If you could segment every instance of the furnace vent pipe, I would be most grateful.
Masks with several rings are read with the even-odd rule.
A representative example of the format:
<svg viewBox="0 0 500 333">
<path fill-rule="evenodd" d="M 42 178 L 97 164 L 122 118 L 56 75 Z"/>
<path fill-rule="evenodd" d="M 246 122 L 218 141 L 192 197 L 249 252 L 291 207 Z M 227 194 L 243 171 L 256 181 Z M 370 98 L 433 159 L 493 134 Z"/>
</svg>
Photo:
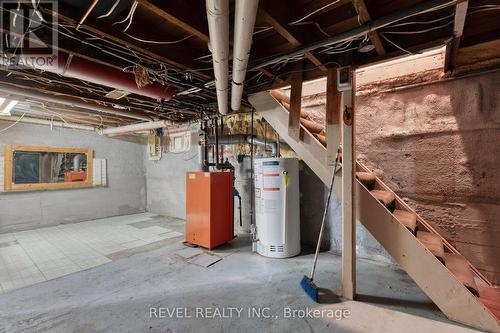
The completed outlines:
<svg viewBox="0 0 500 333">
<path fill-rule="evenodd" d="M 231 96 L 231 109 L 236 112 L 240 109 L 245 77 L 249 59 L 254 27 L 258 8 L 259 0 L 236 0 L 235 5 L 235 21 L 233 49 L 232 81 Z"/>
<path fill-rule="evenodd" d="M 100 134 L 107 135 L 115 135 L 147 131 L 166 127 L 172 123 L 166 120 L 161 121 L 155 121 L 135 124 L 117 127 L 107 128 L 102 130 Z"/>
<path fill-rule="evenodd" d="M 90 61 L 76 56 L 68 55 L 65 53 L 59 52 L 55 60 L 48 59 L 45 61 L 37 61 L 37 57 L 34 57 L 28 54 L 22 54 L 19 61 L 25 66 L 54 73 L 67 77 L 73 78 L 132 93 L 160 100 L 168 101 L 173 98 L 174 91 L 169 87 L 156 82 L 149 83 L 140 89 L 137 85 L 135 75 L 115 68 Z"/>
<path fill-rule="evenodd" d="M 228 145 L 241 144 L 251 144 L 252 140 L 252 136 L 248 135 L 240 134 L 234 135 L 227 135 L 218 137 L 218 144 Z M 267 142 L 262 138 L 253 137 L 253 143 L 257 145 L 264 146 L 269 149 L 271 149 L 272 156 L 276 156 L 277 150 L 277 144 L 274 142 Z M 215 138 L 216 137 L 212 136 L 208 138 L 208 144 L 215 144 Z"/>
<path fill-rule="evenodd" d="M 228 110 L 228 78 L 229 67 L 228 63 L 229 53 L 229 0 L 206 0 L 206 7 L 210 41 L 209 44 L 209 48 L 212 53 L 215 80 L 218 106 L 219 112 L 223 115 L 227 114 Z"/>
</svg>

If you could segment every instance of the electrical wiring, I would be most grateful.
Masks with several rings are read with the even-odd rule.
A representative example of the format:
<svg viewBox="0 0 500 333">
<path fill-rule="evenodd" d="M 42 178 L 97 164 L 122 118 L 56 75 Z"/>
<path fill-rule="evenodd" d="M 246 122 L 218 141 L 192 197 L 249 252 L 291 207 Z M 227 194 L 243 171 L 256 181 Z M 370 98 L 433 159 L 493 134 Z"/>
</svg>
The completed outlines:
<svg viewBox="0 0 500 333">
<path fill-rule="evenodd" d="M 186 40 L 192 37 L 192 35 L 189 35 L 185 37 L 178 40 L 172 41 L 161 41 L 147 40 L 139 38 L 127 33 L 125 33 L 125 35 L 135 40 L 145 43 L 149 43 L 165 45 L 172 44 L 176 44 Z"/>
<path fill-rule="evenodd" d="M 399 27 L 409 25 L 421 25 L 430 24 L 442 21 L 443 20 L 454 17 L 454 14 L 451 14 L 434 20 L 426 21 L 420 21 L 406 22 L 395 24 L 393 24 L 387 27 Z"/>
<path fill-rule="evenodd" d="M 476 13 L 481 12 L 493 10 L 500 10 L 500 5 L 498 4 L 492 4 L 490 5 L 486 5 L 469 7 L 470 12 L 467 13 L 467 15 L 471 15 Z"/>
<path fill-rule="evenodd" d="M 313 11 L 299 19 L 295 21 L 288 23 L 290 25 L 294 25 L 301 22 L 306 19 L 323 10 L 327 8 L 340 2 L 340 0 L 336 0 Z"/>
<path fill-rule="evenodd" d="M 254 27 L 259 30 L 257 30 L 253 32 L 253 35 L 257 35 L 257 34 L 270 30 L 274 29 L 273 28 L 272 26 L 264 26 L 262 27 Z"/>
<path fill-rule="evenodd" d="M 424 33 L 435 30 L 441 29 L 448 26 L 452 25 L 454 22 L 454 20 L 450 21 L 445 24 L 438 26 L 422 30 L 412 31 L 385 31 L 382 33 L 387 34 L 397 34 L 404 35 L 419 34 Z"/>
<path fill-rule="evenodd" d="M 292 26 L 303 25 L 314 25 L 322 34 L 328 38 L 331 37 L 326 31 L 324 31 L 318 23 L 313 21 L 309 21 L 303 22 L 304 20 L 313 16 L 317 13 L 324 10 L 325 9 L 340 2 L 340 0 L 336 0 L 313 11 L 299 19 L 289 23 L 287 24 Z"/>
<path fill-rule="evenodd" d="M 133 21 L 134 15 L 136 10 L 138 6 L 138 2 L 136 0 L 133 5 L 133 8 L 131 12 L 129 21 L 127 25 L 122 31 L 125 32 L 129 29 Z"/>
<path fill-rule="evenodd" d="M 26 114 L 26 112 L 24 112 L 20 117 L 19 119 L 18 119 L 12 124 L 0 130 L 0 133 L 2 133 L 8 130 L 18 124 L 23 118 Z"/>
<path fill-rule="evenodd" d="M 301 25 L 312 25 L 316 26 L 319 31 L 325 36 L 328 38 L 332 36 L 325 31 L 324 31 L 318 23 L 313 21 L 305 21 L 307 22 L 302 22 L 294 24 L 289 24 L 292 25 L 296 26 Z"/>
<path fill-rule="evenodd" d="M 103 15 L 97 17 L 97 19 L 100 19 L 105 18 L 111 15 L 118 5 L 120 1 L 121 0 L 116 0 L 115 2 L 107 13 Z"/>
<path fill-rule="evenodd" d="M 379 32 L 380 36 L 382 36 L 382 38 L 400 50 L 410 55 L 416 54 L 403 48 L 392 41 L 388 38 L 386 37 L 384 32 Z"/>
<path fill-rule="evenodd" d="M 314 67 L 301 70 L 292 70 L 280 73 L 274 77 L 271 81 L 267 81 L 250 87 L 252 89 L 268 84 L 272 84 L 272 83 L 275 79 L 280 77 L 284 75 L 287 75 L 300 72 L 307 72 L 315 70 L 323 66 L 328 66 L 334 64 L 338 66 L 338 67 L 342 67 L 341 66 L 338 62 L 334 61 L 330 61 Z"/>
<path fill-rule="evenodd" d="M 138 2 L 136 1 L 134 1 L 131 6 L 129 11 L 127 15 L 123 20 L 116 22 L 112 23 L 112 27 L 113 26 L 120 24 L 121 24 L 127 21 L 131 18 L 132 14 L 137 6 Z"/>
</svg>

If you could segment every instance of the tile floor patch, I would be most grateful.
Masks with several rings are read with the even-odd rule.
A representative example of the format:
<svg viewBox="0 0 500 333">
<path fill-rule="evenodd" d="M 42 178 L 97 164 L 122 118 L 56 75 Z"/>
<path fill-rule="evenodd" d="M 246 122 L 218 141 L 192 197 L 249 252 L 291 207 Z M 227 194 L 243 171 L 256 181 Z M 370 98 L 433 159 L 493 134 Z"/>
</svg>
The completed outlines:
<svg viewBox="0 0 500 333">
<path fill-rule="evenodd" d="M 183 249 L 174 253 L 186 259 L 188 259 L 200 254 L 203 253 L 203 250 L 199 248 L 193 248 L 187 247 Z"/>
<path fill-rule="evenodd" d="M 143 246 L 166 239 L 176 237 L 182 234 L 163 227 L 151 225 L 141 230 L 130 224 L 145 223 L 153 220 L 157 215 L 149 213 L 142 213 L 124 216 L 118 216 L 88 221 L 4 234 L 0 234 L 0 293 L 52 279 L 83 270 L 98 266 L 112 261 L 108 256 L 115 253 Z"/>
<path fill-rule="evenodd" d="M 0 242 L 0 248 L 7 247 L 9 246 L 18 244 L 17 240 L 12 240 L 10 241 Z"/>
<path fill-rule="evenodd" d="M 208 267 L 216 263 L 221 260 L 223 259 L 217 256 L 204 253 L 201 254 L 197 255 L 188 259 L 188 262 L 192 264 L 198 265 L 204 267 Z"/>
</svg>

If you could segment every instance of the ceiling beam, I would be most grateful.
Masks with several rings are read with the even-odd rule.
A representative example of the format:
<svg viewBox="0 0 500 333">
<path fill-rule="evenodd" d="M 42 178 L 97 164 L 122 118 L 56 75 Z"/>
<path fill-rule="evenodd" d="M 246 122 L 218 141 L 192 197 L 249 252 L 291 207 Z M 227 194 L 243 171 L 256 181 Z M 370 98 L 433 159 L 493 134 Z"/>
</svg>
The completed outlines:
<svg viewBox="0 0 500 333">
<path fill-rule="evenodd" d="M 452 39 L 446 46 L 446 52 L 444 70 L 447 73 L 455 69 L 456 65 L 456 61 L 459 47 L 464 28 L 465 22 L 468 6 L 468 0 L 458 0 L 455 7 L 454 22 L 454 34 Z"/>
<path fill-rule="evenodd" d="M 371 21 L 371 17 L 367 8 L 366 4 L 364 0 L 352 0 L 353 5 L 358 15 L 359 23 L 363 24 Z M 382 56 L 386 54 L 386 51 L 383 45 L 379 35 L 377 31 L 372 31 L 367 34 L 373 44 L 378 55 Z"/>
<path fill-rule="evenodd" d="M 184 21 L 178 18 L 164 9 L 160 8 L 154 4 L 146 0 L 138 0 L 139 5 L 145 8 L 149 11 L 155 14 L 163 19 L 168 22 L 174 25 L 178 28 L 197 38 L 208 45 L 209 40 L 209 36 L 205 33 L 197 29 L 191 25 Z"/>
<path fill-rule="evenodd" d="M 285 27 L 285 25 L 280 22 L 263 8 L 259 7 L 258 15 L 263 18 L 266 22 L 272 26 L 274 30 L 280 34 L 284 38 L 294 47 L 298 47 L 301 46 L 301 42 L 290 32 L 290 30 Z M 304 56 L 315 65 L 319 67 L 323 71 L 327 71 L 327 69 L 318 58 L 310 52 L 305 52 Z"/>
<path fill-rule="evenodd" d="M 102 31 L 87 24 L 80 25 L 80 30 L 86 31 L 107 41 L 121 46 L 147 56 L 151 59 L 167 64 L 171 65 L 187 72 L 191 72 L 194 75 L 207 80 L 211 80 L 212 77 L 204 73 L 192 69 L 188 66 L 145 49 L 110 34 Z M 76 27 L 78 23 L 77 21 L 59 12 L 58 13 L 41 8 L 41 11 L 54 16 L 58 16 L 59 20 Z"/>
</svg>

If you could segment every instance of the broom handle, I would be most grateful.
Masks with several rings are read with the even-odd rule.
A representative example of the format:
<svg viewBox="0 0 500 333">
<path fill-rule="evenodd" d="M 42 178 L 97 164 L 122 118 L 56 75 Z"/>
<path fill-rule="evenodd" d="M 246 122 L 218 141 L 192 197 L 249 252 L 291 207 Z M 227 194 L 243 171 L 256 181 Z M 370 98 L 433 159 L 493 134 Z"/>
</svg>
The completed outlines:
<svg viewBox="0 0 500 333">
<path fill-rule="evenodd" d="M 310 277 L 311 281 L 313 280 L 316 266 L 322 240 L 325 222 L 326 218 L 329 208 L 332 191 L 334 183 L 336 170 L 341 148 L 339 147 L 338 146 L 337 150 L 334 166 L 332 174 L 331 184 L 330 184 L 328 197 L 326 206 L 324 212 L 321 225 L 316 249 L 312 268 Z"/>
</svg>

